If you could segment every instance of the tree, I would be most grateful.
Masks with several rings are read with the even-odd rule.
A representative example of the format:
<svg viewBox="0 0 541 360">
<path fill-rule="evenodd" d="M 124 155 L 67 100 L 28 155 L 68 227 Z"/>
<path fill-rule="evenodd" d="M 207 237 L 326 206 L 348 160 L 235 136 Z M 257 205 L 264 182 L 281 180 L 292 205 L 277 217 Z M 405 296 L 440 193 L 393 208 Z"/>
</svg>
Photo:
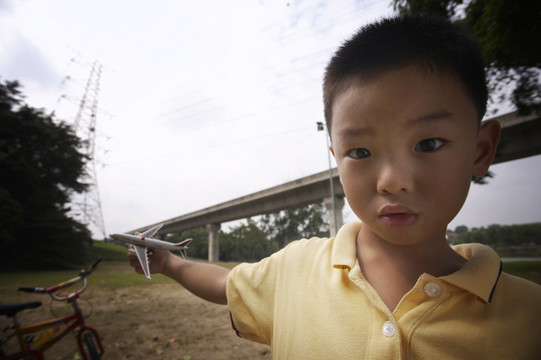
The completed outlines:
<svg viewBox="0 0 541 360">
<path fill-rule="evenodd" d="M 262 216 L 258 222 L 250 218 L 234 227 L 228 232 L 220 231 L 219 236 L 220 241 L 219 250 L 219 258 L 223 261 L 257 261 L 272 254 L 293 240 L 317 236 L 322 237 L 329 235 L 329 229 L 324 219 L 324 206 L 320 203 L 296 209 L 282 211 Z M 193 229 L 184 232 L 180 235 L 169 235 L 167 241 L 177 242 L 187 238 L 195 239 L 190 246 L 189 257 L 208 259 L 208 231 L 204 229 Z"/>
<path fill-rule="evenodd" d="M 219 231 L 219 257 L 221 261 L 257 261 L 274 253 L 291 241 L 303 238 L 308 238 L 316 236 L 323 237 L 329 235 L 329 229 L 324 219 L 324 206 L 320 203 L 296 209 L 288 210 L 262 216 L 258 222 L 250 218 L 234 227 L 228 232 Z M 176 242 L 189 238 L 195 240 L 190 244 L 189 257 L 208 259 L 208 240 L 209 234 L 207 230 L 201 228 L 184 231 L 181 235 L 174 234 L 167 237 L 167 241 Z"/>
<path fill-rule="evenodd" d="M 248 218 L 245 224 L 243 223 L 235 227 L 228 233 L 220 233 L 220 258 L 224 261 L 257 261 L 273 253 L 279 249 L 276 243 L 268 239 L 267 234 L 260 229 L 254 220 Z"/>
<path fill-rule="evenodd" d="M 495 247 L 512 247 L 517 246 L 521 247 L 536 246 L 541 246 L 541 223 L 534 224 L 512 225 L 506 225 L 504 226 L 495 224 L 487 227 L 483 227 L 463 233 L 458 236 L 457 243 L 465 243 L 476 242 L 486 244 Z"/>
<path fill-rule="evenodd" d="M 455 233 L 457 234 L 461 234 L 467 232 L 468 232 L 468 227 L 465 225 L 460 225 L 455 228 Z"/>
<path fill-rule="evenodd" d="M 193 258 L 208 259 L 208 255 L 209 233 L 207 229 L 203 228 L 196 228 L 184 231 L 180 234 L 173 234 L 167 237 L 166 240 L 173 243 L 177 243 L 186 239 L 191 238 L 194 240 L 190 243 L 187 255 Z"/>
<path fill-rule="evenodd" d="M 460 0 L 393 0 L 394 8 L 401 13 L 426 13 L 435 14 L 461 22 L 472 29 L 480 43 L 486 64 L 492 103 L 500 103 L 507 98 L 512 101 L 521 115 L 526 115 L 532 112 L 541 110 L 541 85 L 540 81 L 541 67 L 541 0 L 472 0 L 468 1 Z M 509 85 L 513 90 L 508 97 L 503 91 Z"/>
<path fill-rule="evenodd" d="M 19 89 L 20 85 L 15 81 L 0 82 L 0 165 L 3 173 L 0 179 L 0 260 L 4 265 L 17 264 L 17 266 L 38 268 L 74 266 L 84 262 L 84 250 L 86 245 L 91 242 L 90 234 L 86 227 L 67 216 L 69 209 L 66 205 L 73 193 L 82 193 L 88 186 L 80 181 L 84 171 L 85 157 L 79 150 L 82 144 L 80 139 L 76 136 L 68 125 L 62 122 L 55 122 L 52 115 L 46 115 L 43 110 L 30 107 L 23 102 L 23 97 Z"/>
<path fill-rule="evenodd" d="M 265 215 L 260 219 L 260 226 L 270 239 L 277 242 L 280 249 L 291 241 L 303 238 L 308 238 L 316 236 L 323 237 L 329 235 L 329 229 L 327 224 L 322 217 L 324 212 L 322 203 L 318 203 L 309 205 L 305 207 L 295 209 L 285 210 L 278 213 Z"/>
</svg>

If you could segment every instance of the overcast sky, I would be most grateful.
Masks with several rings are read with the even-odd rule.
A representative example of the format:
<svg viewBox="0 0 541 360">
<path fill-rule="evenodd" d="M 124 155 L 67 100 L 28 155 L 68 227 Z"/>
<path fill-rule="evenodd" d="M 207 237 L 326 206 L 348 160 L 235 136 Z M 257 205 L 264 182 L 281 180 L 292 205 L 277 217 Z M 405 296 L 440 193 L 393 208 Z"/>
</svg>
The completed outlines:
<svg viewBox="0 0 541 360">
<path fill-rule="evenodd" d="M 93 66 L 97 60 L 102 67 L 98 97 L 96 160 L 99 189 L 107 233 L 126 231 L 204 208 L 328 169 L 326 142 L 323 132 L 317 132 L 316 122 L 323 121 L 321 82 L 325 65 L 335 49 L 361 25 L 391 13 L 390 0 L 354 1 L 270 1 L 240 0 L 218 1 L 142 1 L 0 0 L 0 76 L 3 80 L 19 80 L 29 105 L 43 108 L 69 123 L 73 123 Z M 477 227 L 495 223 L 515 224 L 541 221 L 541 197 L 538 186 L 541 175 L 541 155 L 494 166 L 495 178 L 486 186 L 473 185 L 465 207 L 450 225 L 453 229 L 458 225 Z M 343 211 L 346 221 L 356 218 L 347 206 Z"/>
</svg>

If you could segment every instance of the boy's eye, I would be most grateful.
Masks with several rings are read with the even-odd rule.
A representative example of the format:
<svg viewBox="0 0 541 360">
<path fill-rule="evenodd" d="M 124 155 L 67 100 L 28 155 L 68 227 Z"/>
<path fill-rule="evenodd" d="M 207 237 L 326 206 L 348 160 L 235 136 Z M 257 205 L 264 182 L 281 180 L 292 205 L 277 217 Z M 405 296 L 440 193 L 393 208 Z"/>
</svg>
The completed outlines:
<svg viewBox="0 0 541 360">
<path fill-rule="evenodd" d="M 445 143 L 442 139 L 436 138 L 429 138 L 431 139 L 426 139 L 421 141 L 416 145 L 415 150 L 415 151 L 424 152 L 431 152 L 436 150 L 445 145 Z"/>
<path fill-rule="evenodd" d="M 353 159 L 363 159 L 368 157 L 371 155 L 369 151 L 370 150 L 368 150 L 364 148 L 357 148 L 350 150 L 345 154 L 349 157 Z"/>
</svg>

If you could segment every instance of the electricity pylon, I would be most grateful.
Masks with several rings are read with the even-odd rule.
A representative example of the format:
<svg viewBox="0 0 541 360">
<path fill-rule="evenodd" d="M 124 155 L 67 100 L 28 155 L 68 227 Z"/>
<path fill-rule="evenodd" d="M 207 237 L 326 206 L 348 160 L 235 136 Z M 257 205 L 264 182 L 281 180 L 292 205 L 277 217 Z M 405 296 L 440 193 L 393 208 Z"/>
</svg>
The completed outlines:
<svg viewBox="0 0 541 360">
<path fill-rule="evenodd" d="M 103 239 L 107 238 L 100 197 L 98 183 L 96 168 L 96 137 L 99 87 L 101 72 L 101 65 L 97 61 L 93 64 L 88 81 L 86 85 L 84 94 L 79 104 L 78 111 L 72 126 L 74 132 L 81 138 L 83 146 L 82 152 L 87 158 L 85 173 L 83 180 L 88 185 L 88 189 L 82 194 L 73 199 L 73 204 L 72 213 L 82 217 L 81 222 L 87 226 L 87 228 L 93 227 L 95 231 L 103 235 Z"/>
</svg>

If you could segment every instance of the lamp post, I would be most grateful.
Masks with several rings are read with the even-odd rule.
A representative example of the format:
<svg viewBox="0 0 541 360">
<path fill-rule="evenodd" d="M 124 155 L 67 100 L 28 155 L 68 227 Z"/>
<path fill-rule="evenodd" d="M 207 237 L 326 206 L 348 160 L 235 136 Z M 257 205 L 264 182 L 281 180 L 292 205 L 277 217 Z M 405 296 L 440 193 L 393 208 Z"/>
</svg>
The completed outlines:
<svg viewBox="0 0 541 360">
<path fill-rule="evenodd" d="M 317 122 L 317 131 L 324 131 L 325 135 L 327 148 L 326 147 L 328 157 L 329 171 L 330 186 L 330 190 L 332 201 L 332 215 L 334 222 L 334 235 L 332 227 L 330 229 L 330 236 L 332 237 L 336 235 L 337 227 L 338 225 L 336 213 L 336 202 L 334 192 L 334 187 L 332 170 L 331 159 L 329 151 L 330 146 L 329 139 L 329 135 L 323 122 Z"/>
</svg>

